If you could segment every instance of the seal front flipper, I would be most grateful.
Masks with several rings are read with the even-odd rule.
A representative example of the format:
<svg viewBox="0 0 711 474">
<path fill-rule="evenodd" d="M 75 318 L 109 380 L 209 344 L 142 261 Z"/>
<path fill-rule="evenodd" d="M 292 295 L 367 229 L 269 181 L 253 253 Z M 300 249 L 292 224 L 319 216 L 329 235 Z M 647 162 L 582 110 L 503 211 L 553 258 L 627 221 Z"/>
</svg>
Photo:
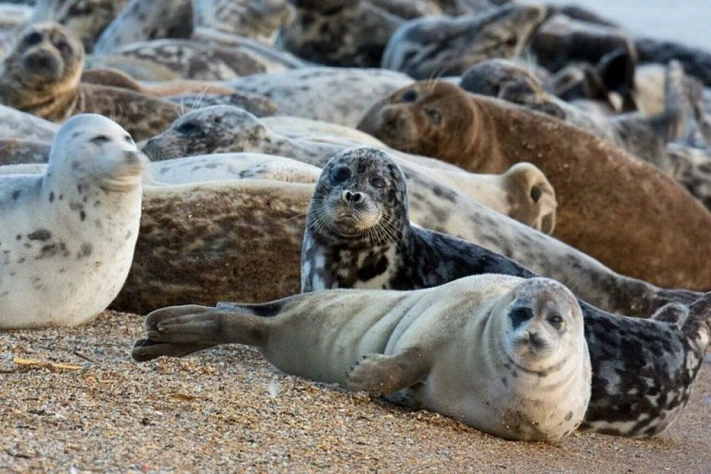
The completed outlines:
<svg viewBox="0 0 711 474">
<path fill-rule="evenodd" d="M 351 368 L 346 377 L 346 387 L 352 391 L 365 391 L 374 395 L 386 395 L 412 386 L 424 380 L 431 368 L 431 361 L 427 351 L 415 348 L 410 348 L 393 355 L 388 355 L 373 353 L 366 355 Z"/>
</svg>

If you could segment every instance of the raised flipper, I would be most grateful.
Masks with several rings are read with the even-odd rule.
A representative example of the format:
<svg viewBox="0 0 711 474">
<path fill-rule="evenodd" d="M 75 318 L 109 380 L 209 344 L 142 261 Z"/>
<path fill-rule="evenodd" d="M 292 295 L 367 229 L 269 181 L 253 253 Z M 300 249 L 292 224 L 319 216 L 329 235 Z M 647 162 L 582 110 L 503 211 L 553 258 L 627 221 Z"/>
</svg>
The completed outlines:
<svg viewBox="0 0 711 474">
<path fill-rule="evenodd" d="M 374 353 L 366 355 L 351 368 L 346 377 L 346 387 L 352 391 L 365 391 L 374 395 L 386 395 L 412 386 L 424 380 L 431 368 L 431 361 L 426 352 L 420 349 L 411 348 L 393 355 L 378 354 Z"/>
</svg>

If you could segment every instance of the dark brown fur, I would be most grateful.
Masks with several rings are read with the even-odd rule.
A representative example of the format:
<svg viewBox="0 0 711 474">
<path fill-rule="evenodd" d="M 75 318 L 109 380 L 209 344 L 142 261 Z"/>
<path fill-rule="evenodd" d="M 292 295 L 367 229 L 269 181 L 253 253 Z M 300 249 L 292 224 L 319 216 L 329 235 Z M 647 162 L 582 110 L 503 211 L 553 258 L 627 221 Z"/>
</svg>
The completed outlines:
<svg viewBox="0 0 711 474">
<path fill-rule="evenodd" d="M 711 288 L 711 266 L 707 263 L 711 252 L 711 215 L 675 182 L 647 164 L 585 132 L 553 119 L 501 101 L 467 93 L 455 85 L 442 82 L 422 82 L 395 92 L 373 106 L 360 123 L 358 128 L 375 136 L 394 148 L 439 158 L 477 173 L 501 173 L 517 162 L 530 161 L 543 171 L 555 188 L 559 204 L 558 221 L 554 236 L 594 257 L 618 272 L 667 287 L 681 287 L 698 290 Z"/>
</svg>

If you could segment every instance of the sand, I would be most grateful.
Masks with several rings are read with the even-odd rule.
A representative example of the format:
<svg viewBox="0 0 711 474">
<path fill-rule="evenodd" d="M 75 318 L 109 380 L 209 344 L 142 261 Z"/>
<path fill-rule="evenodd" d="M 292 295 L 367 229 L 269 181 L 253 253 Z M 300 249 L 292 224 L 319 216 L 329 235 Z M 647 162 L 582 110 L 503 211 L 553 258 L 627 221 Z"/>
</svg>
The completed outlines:
<svg viewBox="0 0 711 474">
<path fill-rule="evenodd" d="M 223 346 L 181 359 L 161 359 L 140 365 L 130 358 L 132 343 L 142 335 L 142 316 L 107 311 L 90 324 L 72 329 L 0 332 L 0 441 L 0 472 L 353 472 L 614 473 L 711 473 L 711 364 L 705 362 L 696 390 L 683 416 L 664 434 L 652 440 L 636 440 L 577 432 L 560 446 L 500 440 L 428 411 L 408 411 L 362 394 L 349 394 L 336 386 L 316 383 L 281 373 L 264 361 L 258 351 L 242 346 Z"/>
</svg>

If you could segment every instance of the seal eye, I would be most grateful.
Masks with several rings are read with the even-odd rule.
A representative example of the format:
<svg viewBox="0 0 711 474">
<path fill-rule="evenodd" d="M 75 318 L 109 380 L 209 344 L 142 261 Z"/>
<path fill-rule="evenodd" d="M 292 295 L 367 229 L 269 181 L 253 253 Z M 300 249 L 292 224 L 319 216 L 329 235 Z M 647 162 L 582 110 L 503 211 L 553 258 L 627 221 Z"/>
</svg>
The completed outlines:
<svg viewBox="0 0 711 474">
<path fill-rule="evenodd" d="M 547 318 L 548 323 L 554 328 L 557 330 L 561 329 L 563 325 L 564 320 L 563 319 L 560 315 L 554 314 Z"/>
<path fill-rule="evenodd" d="M 341 183 L 349 179 L 352 174 L 350 169 L 346 167 L 340 167 L 335 170 L 332 174 L 332 181 L 334 184 Z"/>
<path fill-rule="evenodd" d="M 411 89 L 405 92 L 402 96 L 400 100 L 402 102 L 413 102 L 417 100 L 418 95 L 416 91 Z"/>
<path fill-rule="evenodd" d="M 385 187 L 387 183 L 386 183 L 385 179 L 380 176 L 372 176 L 369 181 L 372 186 L 376 188 L 381 189 Z"/>
<path fill-rule="evenodd" d="M 39 32 L 33 31 L 25 36 L 23 40 L 23 43 L 27 46 L 32 46 L 42 42 L 43 38 L 42 36 Z"/>
<path fill-rule="evenodd" d="M 430 120 L 436 125 L 440 125 L 441 121 L 441 115 L 439 111 L 435 109 L 429 108 L 425 110 L 425 111 Z"/>
<path fill-rule="evenodd" d="M 531 308 L 525 307 L 520 307 L 512 310 L 509 314 L 509 318 L 511 319 L 513 328 L 515 329 L 525 322 L 533 318 L 533 312 Z"/>
<path fill-rule="evenodd" d="M 182 124 L 176 128 L 176 132 L 184 135 L 188 135 L 193 134 L 198 131 L 200 127 L 194 122 L 190 121 L 189 121 Z"/>
<path fill-rule="evenodd" d="M 54 44 L 61 53 L 66 54 L 68 53 L 70 49 L 70 45 L 67 41 L 63 39 L 60 39 Z"/>
<path fill-rule="evenodd" d="M 105 135 L 99 135 L 91 139 L 91 142 L 97 145 L 102 145 L 100 144 L 106 143 L 110 141 L 109 137 Z"/>
</svg>

